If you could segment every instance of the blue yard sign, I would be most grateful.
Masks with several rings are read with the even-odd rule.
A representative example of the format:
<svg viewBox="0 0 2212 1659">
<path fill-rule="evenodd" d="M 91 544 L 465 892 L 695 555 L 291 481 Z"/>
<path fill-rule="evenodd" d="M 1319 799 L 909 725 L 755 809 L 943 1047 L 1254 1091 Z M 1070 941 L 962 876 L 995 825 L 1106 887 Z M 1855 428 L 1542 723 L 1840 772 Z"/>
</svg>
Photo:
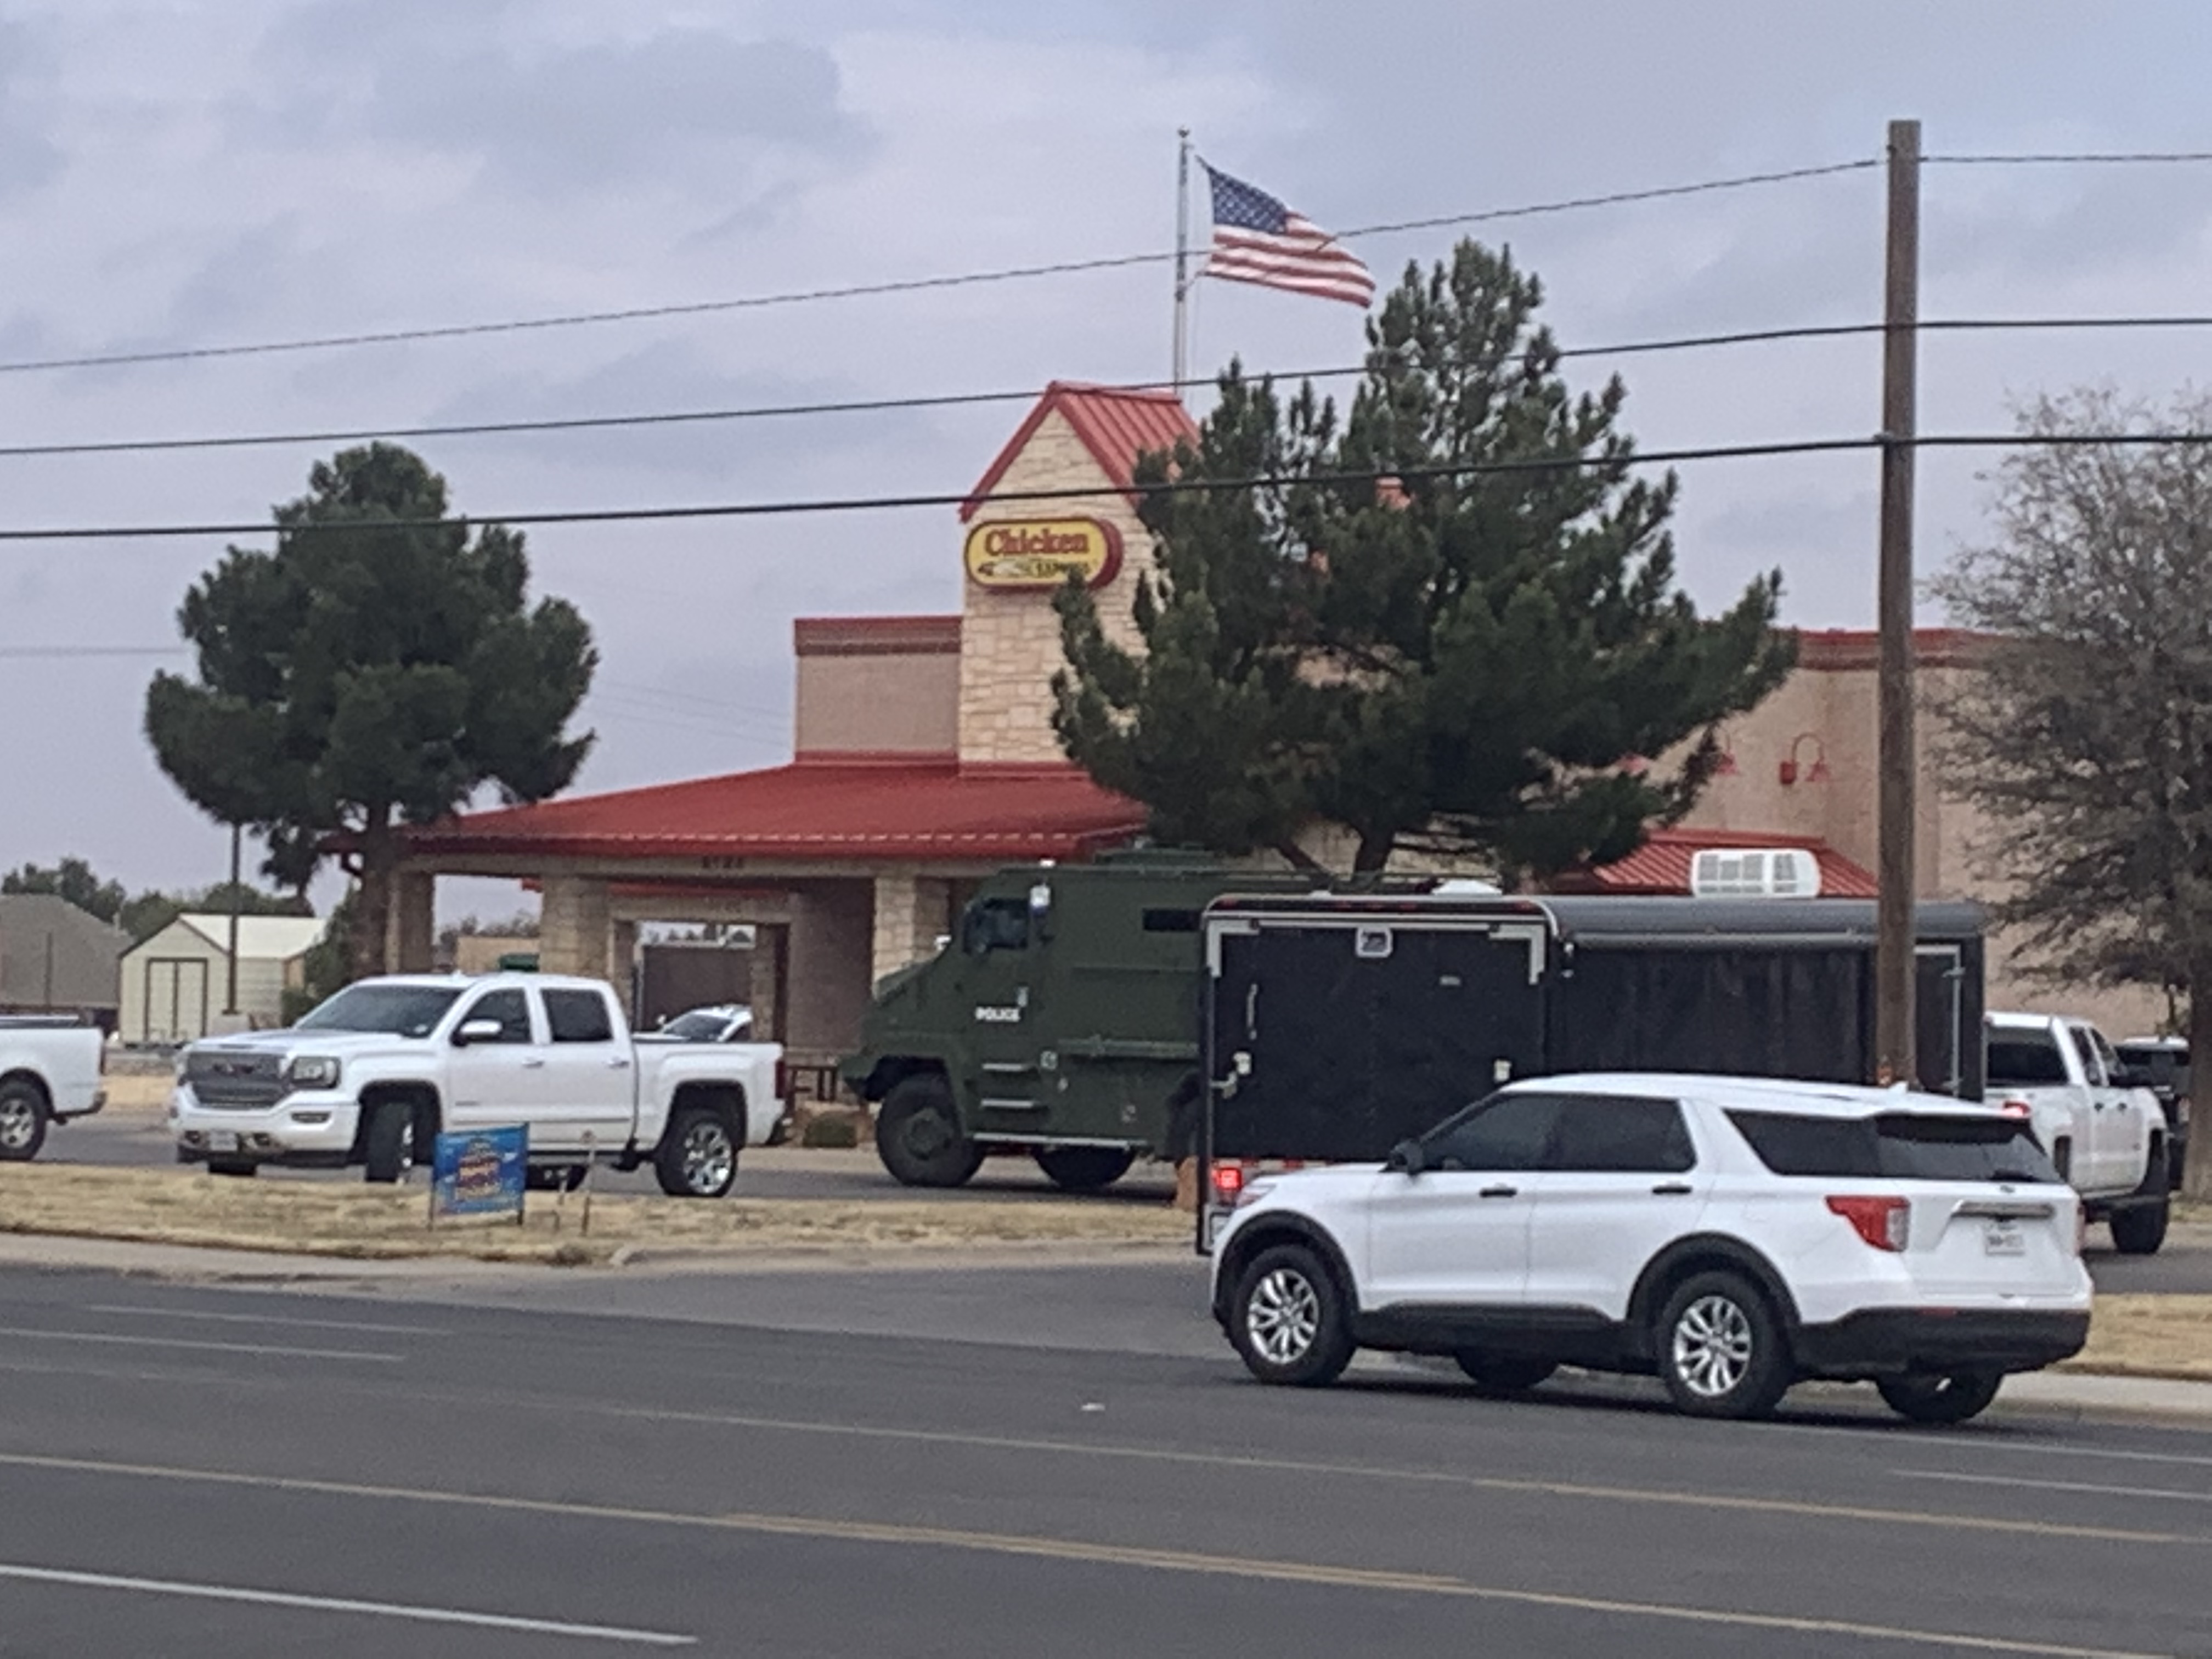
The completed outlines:
<svg viewBox="0 0 2212 1659">
<path fill-rule="evenodd" d="M 435 1140 L 431 1201 L 431 1218 L 512 1214 L 520 1221 L 523 1213 L 527 1160 L 527 1129 L 524 1125 L 438 1134 Z"/>
</svg>

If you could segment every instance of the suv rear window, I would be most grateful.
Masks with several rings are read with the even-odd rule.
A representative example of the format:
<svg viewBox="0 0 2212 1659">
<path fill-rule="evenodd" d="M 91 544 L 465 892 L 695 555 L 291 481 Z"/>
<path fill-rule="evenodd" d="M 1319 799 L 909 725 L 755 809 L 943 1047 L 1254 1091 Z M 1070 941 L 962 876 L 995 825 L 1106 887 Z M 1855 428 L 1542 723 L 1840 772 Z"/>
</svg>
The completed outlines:
<svg viewBox="0 0 2212 1659">
<path fill-rule="evenodd" d="M 2023 1121 L 2002 1117 L 1979 1118 L 1897 1114 L 1856 1119 L 1732 1109 L 1726 1115 L 1771 1172 L 1784 1176 L 1917 1180 L 2056 1182 L 2060 1179 Z"/>
<path fill-rule="evenodd" d="M 2033 1086 L 2063 1085 L 2068 1081 L 2063 1057 L 2055 1041 L 2046 1033 L 2024 1032 L 2002 1036 L 1991 1033 L 1986 1045 L 1987 1082 L 1992 1085 Z"/>
</svg>

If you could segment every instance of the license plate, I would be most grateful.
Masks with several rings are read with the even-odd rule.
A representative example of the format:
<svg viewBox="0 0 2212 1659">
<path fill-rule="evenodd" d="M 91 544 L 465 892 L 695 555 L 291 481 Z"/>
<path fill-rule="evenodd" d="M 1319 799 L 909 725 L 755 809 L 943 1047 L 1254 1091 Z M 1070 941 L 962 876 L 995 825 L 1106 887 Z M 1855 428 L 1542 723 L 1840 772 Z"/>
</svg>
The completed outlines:
<svg viewBox="0 0 2212 1659">
<path fill-rule="evenodd" d="M 1987 1224 L 1984 1235 L 1984 1253 L 1990 1255 L 2018 1255 L 2026 1254 L 2026 1236 L 2020 1224 L 2011 1220 L 1993 1220 Z"/>
<path fill-rule="evenodd" d="M 236 1133 L 210 1133 L 208 1140 L 208 1149 L 212 1152 L 234 1152 L 240 1149 L 240 1137 Z"/>
</svg>

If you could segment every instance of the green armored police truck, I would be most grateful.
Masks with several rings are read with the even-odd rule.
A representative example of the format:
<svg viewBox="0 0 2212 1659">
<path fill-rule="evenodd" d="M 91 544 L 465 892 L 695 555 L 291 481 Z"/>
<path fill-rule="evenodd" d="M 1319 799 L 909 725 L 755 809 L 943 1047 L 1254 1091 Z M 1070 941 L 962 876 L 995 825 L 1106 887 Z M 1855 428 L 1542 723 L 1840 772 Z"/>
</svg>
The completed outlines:
<svg viewBox="0 0 2212 1659">
<path fill-rule="evenodd" d="M 1012 868 L 984 883 L 937 957 L 884 977 L 842 1075 L 878 1110 L 877 1141 L 885 1167 L 908 1185 L 957 1186 L 992 1152 L 1027 1152 L 1063 1188 L 1088 1191 L 1115 1181 L 1139 1157 L 1380 1160 L 1391 1145 L 1512 1078 L 1595 1069 L 1676 1070 L 1858 1082 L 1872 1080 L 1875 906 L 1846 899 L 1505 896 L 1461 881 L 1391 882 L 1364 891 L 1327 891 L 1303 876 L 1229 869 L 1195 855 L 1130 851 L 1088 865 Z M 1982 917 L 1971 905 L 1922 904 L 1917 919 L 1920 1085 L 1972 1098 L 1981 1097 Z"/>
<path fill-rule="evenodd" d="M 849 1085 L 877 1107 L 876 1140 L 885 1167 L 906 1185 L 946 1187 L 967 1182 L 988 1152 L 1030 1152 L 1053 1182 L 1069 1190 L 1091 1190 L 1115 1182 L 1140 1154 L 1177 1158 L 1194 1152 L 1198 1093 L 1201 915 L 1222 892 L 1293 893 L 1309 890 L 1308 879 L 1227 868 L 1201 855 L 1131 849 L 1082 866 L 1016 867 L 987 879 L 957 921 L 955 935 L 936 957 L 889 975 L 877 986 L 858 1050 L 840 1068 Z"/>
</svg>

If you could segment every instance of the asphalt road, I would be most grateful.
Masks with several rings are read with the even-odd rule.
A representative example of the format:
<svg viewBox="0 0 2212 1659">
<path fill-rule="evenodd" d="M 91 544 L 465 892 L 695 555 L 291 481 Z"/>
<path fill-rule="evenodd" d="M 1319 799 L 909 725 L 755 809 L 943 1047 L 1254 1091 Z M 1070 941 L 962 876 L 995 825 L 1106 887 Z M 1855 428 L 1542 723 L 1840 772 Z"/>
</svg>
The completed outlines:
<svg viewBox="0 0 2212 1659">
<path fill-rule="evenodd" d="M 969 1186 L 948 1192 L 900 1188 L 870 1154 L 825 1157 L 775 1149 L 744 1153 L 734 1192 L 739 1197 L 958 1201 L 984 1197 L 1055 1197 L 1059 1193 L 1025 1158 L 994 1158 Z M 2155 1257 L 2123 1257 L 2112 1250 L 2105 1228 L 2091 1229 L 2087 1260 L 2098 1288 L 2112 1292 L 2212 1293 L 2212 1227 L 2177 1227 L 2165 1249 Z M 50 1162 L 158 1167 L 173 1164 L 173 1144 L 157 1114 L 137 1112 L 99 1115 L 54 1128 L 40 1158 Z M 1172 1179 L 1158 1168 L 1140 1167 L 1114 1187 L 1086 1201 L 1150 1204 L 1164 1201 L 1172 1191 Z M 623 1176 L 605 1170 L 594 1178 L 603 1191 L 657 1192 L 649 1170 Z M 359 1181 L 359 1170 L 270 1170 L 260 1179 Z"/>
<path fill-rule="evenodd" d="M 1108 1269 L 865 1277 L 937 1284 L 965 1311 L 921 1334 L 838 1274 L 784 1275 L 773 1297 L 806 1292 L 833 1333 L 730 1312 L 713 1320 L 196 1288 L 87 1273 L 0 1273 L 0 1647 L 6 1659 L 143 1652 L 178 1659 L 681 1652 L 790 1656 L 1391 1655 L 1813 1655 L 2212 1653 L 2212 1434 L 2008 1418 L 1959 1431 L 1911 1431 L 1867 1409 L 1799 1409 L 1771 1425 L 1696 1423 L 1612 1390 L 1549 1388 L 1525 1402 L 1493 1402 L 1431 1374 L 1376 1364 L 1328 1392 L 1272 1391 L 1247 1382 L 1187 1299 Z M 1122 1347 L 1116 1322 L 1164 1334 Z"/>
</svg>

